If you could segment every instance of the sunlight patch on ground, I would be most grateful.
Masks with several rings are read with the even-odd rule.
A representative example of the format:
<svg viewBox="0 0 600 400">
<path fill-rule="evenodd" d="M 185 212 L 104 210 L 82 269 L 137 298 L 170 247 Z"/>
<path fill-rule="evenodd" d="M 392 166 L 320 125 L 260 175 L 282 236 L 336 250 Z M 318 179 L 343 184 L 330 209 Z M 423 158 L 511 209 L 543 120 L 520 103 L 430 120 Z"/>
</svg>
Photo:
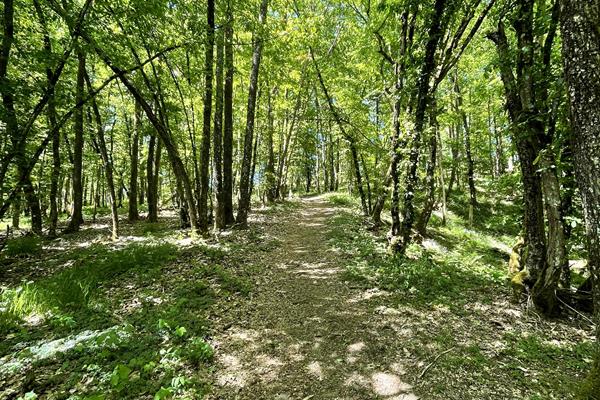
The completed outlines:
<svg viewBox="0 0 600 400">
<path fill-rule="evenodd" d="M 223 386 L 232 386 L 238 388 L 242 388 L 246 386 L 248 378 L 248 373 L 242 369 L 242 365 L 238 357 L 228 354 L 220 356 L 218 359 L 219 363 L 224 367 L 223 371 L 217 374 L 216 379 L 218 385 Z"/>
<path fill-rule="evenodd" d="M 373 390 L 377 395 L 384 396 L 389 396 L 396 395 L 402 392 L 407 392 L 411 390 L 411 386 L 403 382 L 397 375 L 388 373 L 376 373 L 371 376 L 371 379 Z"/>
<path fill-rule="evenodd" d="M 0 374 L 11 374 L 28 366 L 37 361 L 48 359 L 60 353 L 66 352 L 85 342 L 100 338 L 114 333 L 120 341 L 130 336 L 129 332 L 121 326 L 114 326 L 104 330 L 85 330 L 76 335 L 72 335 L 64 338 L 58 339 L 48 342 L 38 342 L 38 344 L 28 347 L 20 351 L 12 357 L 9 355 L 0 359 Z M 101 340 L 88 344 L 88 347 L 95 347 L 103 344 Z"/>
<path fill-rule="evenodd" d="M 426 250 L 433 251 L 440 253 L 445 253 L 449 250 L 447 248 L 440 244 L 434 239 L 429 239 L 429 238 L 422 241 L 422 245 Z"/>
<path fill-rule="evenodd" d="M 312 376 L 316 378 L 320 381 L 324 379 L 324 374 L 321 366 L 319 362 L 315 361 L 310 363 L 307 367 L 308 373 Z"/>
<path fill-rule="evenodd" d="M 348 347 L 348 352 L 351 353 L 356 353 L 360 352 L 366 347 L 365 343 L 361 341 L 350 345 Z"/>
</svg>

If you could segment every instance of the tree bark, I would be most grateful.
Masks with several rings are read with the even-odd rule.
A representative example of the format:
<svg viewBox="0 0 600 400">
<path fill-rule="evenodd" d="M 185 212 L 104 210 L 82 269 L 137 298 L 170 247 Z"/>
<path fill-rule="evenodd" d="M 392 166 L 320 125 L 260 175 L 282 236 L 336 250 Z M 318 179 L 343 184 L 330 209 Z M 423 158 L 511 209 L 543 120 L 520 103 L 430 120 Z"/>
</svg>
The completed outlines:
<svg viewBox="0 0 600 400">
<path fill-rule="evenodd" d="M 226 9 L 227 19 L 224 29 L 225 37 L 225 73 L 224 96 L 223 146 L 223 217 L 225 226 L 229 226 L 235 222 L 233 210 L 233 86 L 234 70 L 233 47 L 233 19 L 232 0 L 228 0 Z"/>
<path fill-rule="evenodd" d="M 267 122 L 268 124 L 266 133 L 266 137 L 267 161 L 265 170 L 266 188 L 266 198 L 268 203 L 273 203 L 276 198 L 277 192 L 275 176 L 275 160 L 273 139 L 274 131 L 274 125 L 272 101 L 273 101 L 272 97 L 276 94 L 277 90 L 276 87 L 268 92 L 267 105 Z"/>
<path fill-rule="evenodd" d="M 72 179 L 73 203 L 71 219 L 68 226 L 65 231 L 67 233 L 77 232 L 83 222 L 83 216 L 82 212 L 83 202 L 83 186 L 82 175 L 83 167 L 84 125 L 84 114 L 83 110 L 80 106 L 75 112 L 74 119 L 74 130 L 75 134 L 73 158 Z M 77 51 L 78 63 L 76 90 L 76 103 L 78 104 L 83 101 L 84 91 L 84 87 L 85 65 L 86 65 L 85 56 L 81 50 Z"/>
<path fill-rule="evenodd" d="M 427 232 L 427 226 L 431 217 L 435 203 L 435 172 L 437 161 L 437 139 L 438 135 L 437 114 L 437 107 L 433 99 L 431 102 L 431 130 L 429 133 L 429 158 L 427 162 L 426 171 L 425 185 L 427 192 L 424 206 L 422 211 L 416 224 L 416 230 L 421 236 L 425 236 Z"/>
<path fill-rule="evenodd" d="M 107 187 L 109 192 L 111 210 L 112 224 L 112 239 L 115 240 L 118 238 L 118 225 L 119 227 L 118 211 L 116 203 L 116 196 L 113 173 L 113 165 L 111 157 L 108 152 L 104 132 L 104 126 L 102 123 L 100 112 L 95 99 L 92 99 L 92 103 L 91 103 L 97 131 L 96 136 L 97 142 L 104 168 L 104 173 L 106 180 Z M 90 80 L 86 71 L 83 71 L 89 92 L 92 92 L 92 88 Z M 137 196 L 134 196 L 133 201 L 137 203 Z M 95 183 L 99 185 L 99 180 Z M 135 181 L 137 185 L 137 177 Z"/>
<path fill-rule="evenodd" d="M 128 196 L 128 221 L 135 221 L 139 219 L 139 215 L 137 203 L 138 199 L 138 175 L 139 153 L 139 140 L 141 133 L 141 108 L 137 100 L 135 103 L 134 120 L 134 124 L 131 141 L 130 178 Z M 109 193 L 110 191 L 110 184 L 109 186 Z"/>
<path fill-rule="evenodd" d="M 418 179 L 417 172 L 421 142 L 421 137 L 424 129 L 425 121 L 425 113 L 427 109 L 430 98 L 430 81 L 436 65 L 435 54 L 443 32 L 442 18 L 446 8 L 446 0 L 436 0 L 434 8 L 434 12 L 428 32 L 428 36 L 423 63 L 420 74 L 418 83 L 417 106 L 415 112 L 415 125 L 413 131 L 412 143 L 409 158 L 409 165 L 404 184 L 405 189 L 403 203 L 402 220 L 398 240 L 395 239 L 392 247 L 394 252 L 398 254 L 403 254 L 410 242 L 410 237 L 415 218 L 413 201 Z"/>
<path fill-rule="evenodd" d="M 598 175 L 600 168 L 600 32 L 597 25 L 600 20 L 600 0 L 579 1 L 571 0 L 561 0 L 561 23 L 563 61 L 568 90 L 575 170 L 582 200 L 587 240 L 588 263 L 593 279 L 594 307 L 594 315 L 596 327 L 596 345 L 594 351 L 594 365 L 589 377 L 589 398 L 600 392 L 600 182 Z"/>
<path fill-rule="evenodd" d="M 254 38 L 252 63 L 249 86 L 246 127 L 244 136 L 243 153 L 239 188 L 240 192 L 238 206 L 237 223 L 243 226 L 247 225 L 247 219 L 250 208 L 251 197 L 250 182 L 252 162 L 254 127 L 255 121 L 256 103 L 258 88 L 258 82 L 263 43 L 262 32 L 254 32 Z M 268 0 L 261 1 L 258 23 L 259 29 L 262 29 L 266 19 L 268 7 Z"/>
<path fill-rule="evenodd" d="M 205 53 L 205 60 L 204 73 L 205 81 L 203 119 L 203 127 L 200 171 L 201 185 L 198 208 L 199 216 L 199 227 L 201 232 L 205 234 L 208 230 L 209 220 L 208 206 L 209 180 L 210 152 L 211 134 L 212 99 L 213 83 L 213 66 L 215 25 L 214 18 L 214 0 L 207 0 L 207 37 Z"/>
<path fill-rule="evenodd" d="M 214 188 L 215 196 L 215 225 L 217 229 L 222 229 L 226 226 L 224 210 L 223 175 L 223 93 L 224 95 L 223 84 L 224 56 L 224 33 L 222 29 L 217 36 L 216 76 L 215 85 L 216 83 L 215 100 L 214 127 L 213 140 L 213 167 L 215 184 Z"/>
</svg>

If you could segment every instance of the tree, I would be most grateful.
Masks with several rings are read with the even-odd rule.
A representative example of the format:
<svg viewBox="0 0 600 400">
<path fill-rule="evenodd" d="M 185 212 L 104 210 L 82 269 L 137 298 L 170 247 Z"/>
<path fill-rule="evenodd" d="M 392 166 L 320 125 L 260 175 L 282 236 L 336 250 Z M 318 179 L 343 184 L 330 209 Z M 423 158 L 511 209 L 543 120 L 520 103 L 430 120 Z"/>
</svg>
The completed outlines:
<svg viewBox="0 0 600 400">
<path fill-rule="evenodd" d="M 594 303 L 594 311 L 596 326 L 596 342 L 593 369 L 589 376 L 590 383 L 586 398 L 594 399 L 600 391 L 600 212 L 600 182 L 597 177 L 600 166 L 600 85 L 600 32 L 597 27 L 600 16 L 600 1 L 596 0 L 585 2 L 569 0 L 561 0 L 561 16 L 560 21 L 563 44 L 562 51 L 570 105 L 570 121 L 572 130 L 575 170 L 582 200 L 587 240 L 588 264 L 593 277 Z"/>
<path fill-rule="evenodd" d="M 253 34 L 253 47 L 252 64 L 249 85 L 246 126 L 245 130 L 240 182 L 240 194 L 238 204 L 238 213 L 236 219 L 237 223 L 243 226 L 247 225 L 247 221 L 251 200 L 251 181 L 250 183 L 253 151 L 253 140 L 255 120 L 256 103 L 258 88 L 258 82 L 263 42 L 262 32 L 258 31 Z M 262 29 L 266 19 L 268 6 L 268 0 L 261 0 L 258 22 L 258 30 Z"/>
<path fill-rule="evenodd" d="M 198 210 L 199 210 L 199 227 L 202 232 L 207 232 L 209 221 L 207 201 L 208 201 L 209 185 L 209 177 L 210 155 L 211 133 L 212 100 L 213 82 L 213 58 L 214 50 L 215 20 L 214 0 L 208 0 L 207 5 L 207 36 L 205 54 L 205 64 L 204 68 L 205 80 L 203 123 L 202 146 L 200 174 L 201 174 L 200 181 L 201 187 Z"/>
<path fill-rule="evenodd" d="M 75 113 L 74 124 L 74 130 L 75 134 L 74 145 L 72 175 L 73 205 L 69 224 L 65 231 L 67 233 L 77 232 L 84 221 L 82 212 L 83 206 L 83 181 L 82 183 L 83 163 L 84 131 L 84 113 L 82 108 L 78 108 Z M 85 55 L 82 50 L 77 51 L 78 65 L 76 91 L 76 103 L 82 102 L 84 95 L 84 80 L 86 64 Z"/>
<path fill-rule="evenodd" d="M 139 219 L 138 206 L 137 208 L 138 200 L 138 175 L 139 153 L 139 139 L 141 135 L 141 106 L 136 101 L 135 105 L 133 131 L 131 135 L 130 176 L 128 196 L 128 221 L 135 221 Z"/>
</svg>

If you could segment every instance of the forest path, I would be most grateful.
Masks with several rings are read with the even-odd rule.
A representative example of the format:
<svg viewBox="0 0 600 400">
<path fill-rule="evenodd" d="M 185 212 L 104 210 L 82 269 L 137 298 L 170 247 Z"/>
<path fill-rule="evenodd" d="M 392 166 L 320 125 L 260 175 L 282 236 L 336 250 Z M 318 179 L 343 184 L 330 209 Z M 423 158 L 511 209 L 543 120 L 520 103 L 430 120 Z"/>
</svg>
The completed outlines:
<svg viewBox="0 0 600 400">
<path fill-rule="evenodd" d="M 214 336 L 216 351 L 215 386 L 210 398 L 219 399 L 301 399 L 377 399 L 406 400 L 417 399 L 410 385 L 403 380 L 402 347 L 396 332 L 403 327 L 400 315 L 390 316 L 379 307 L 385 292 L 353 288 L 340 277 L 350 256 L 337 249 L 328 237 L 330 223 L 336 212 L 322 197 L 303 198 L 299 209 L 273 224 L 267 224 L 266 233 L 276 239 L 279 245 L 249 256 L 249 263 L 264 266 L 251 278 L 256 282 L 252 297 L 233 307 L 229 313 L 220 319 L 221 331 Z"/>
</svg>

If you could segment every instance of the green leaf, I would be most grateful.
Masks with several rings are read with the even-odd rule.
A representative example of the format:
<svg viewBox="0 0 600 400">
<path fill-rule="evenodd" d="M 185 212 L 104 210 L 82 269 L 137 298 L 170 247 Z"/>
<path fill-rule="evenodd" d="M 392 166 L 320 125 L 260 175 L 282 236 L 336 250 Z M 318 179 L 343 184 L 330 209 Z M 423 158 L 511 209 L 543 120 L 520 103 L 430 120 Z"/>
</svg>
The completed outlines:
<svg viewBox="0 0 600 400">
<path fill-rule="evenodd" d="M 115 368 L 112 374 L 111 379 L 111 384 L 112 386 L 116 386 L 122 383 L 127 381 L 130 373 L 131 373 L 131 369 L 124 365 L 120 364 L 115 367 Z"/>
<path fill-rule="evenodd" d="M 154 399 L 155 400 L 161 400 L 169 398 L 172 396 L 172 390 L 169 388 L 161 387 L 161 389 L 155 394 Z"/>
<path fill-rule="evenodd" d="M 186 328 L 182 326 L 180 326 L 175 330 L 175 334 L 180 337 L 183 337 L 187 332 Z"/>
</svg>

